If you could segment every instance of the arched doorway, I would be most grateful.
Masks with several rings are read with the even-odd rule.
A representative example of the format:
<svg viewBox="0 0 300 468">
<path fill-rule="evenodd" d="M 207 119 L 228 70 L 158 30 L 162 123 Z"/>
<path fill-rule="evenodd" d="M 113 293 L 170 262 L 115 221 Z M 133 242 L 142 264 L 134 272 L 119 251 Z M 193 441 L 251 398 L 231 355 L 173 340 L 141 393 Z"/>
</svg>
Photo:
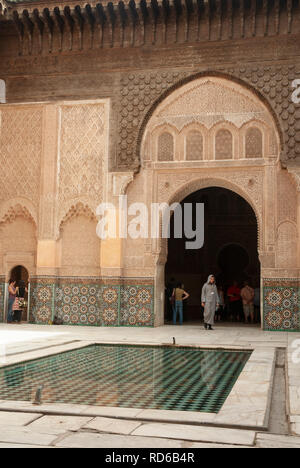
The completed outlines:
<svg viewBox="0 0 300 468">
<path fill-rule="evenodd" d="M 16 281 L 18 287 L 19 286 L 25 285 L 25 286 L 28 292 L 29 290 L 29 273 L 27 269 L 22 265 L 17 265 L 11 270 L 10 277 L 13 281 Z M 28 312 L 29 308 L 28 299 L 29 295 L 27 291 L 25 294 L 25 302 L 27 306 L 23 311 L 21 321 L 24 322 L 28 322 Z"/>
<path fill-rule="evenodd" d="M 204 233 L 204 246 L 198 250 L 186 250 L 186 238 L 179 239 L 174 237 L 174 221 L 172 216 L 171 223 L 171 236 L 168 242 L 168 255 L 165 270 L 165 280 L 167 285 L 181 281 L 184 285 L 186 290 L 191 294 L 185 305 L 185 318 L 187 322 L 201 320 L 201 290 L 209 275 L 213 273 L 217 279 L 218 285 L 223 287 L 225 294 L 233 280 L 237 280 L 240 286 L 247 279 L 254 288 L 260 288 L 260 264 L 258 254 L 258 228 L 256 216 L 250 204 L 239 195 L 228 189 L 220 187 L 208 187 L 195 192 L 187 196 L 180 204 L 192 203 L 194 214 L 196 203 L 204 203 L 205 214 Z M 167 302 L 165 313 L 165 320 L 170 321 L 170 309 Z"/>
</svg>

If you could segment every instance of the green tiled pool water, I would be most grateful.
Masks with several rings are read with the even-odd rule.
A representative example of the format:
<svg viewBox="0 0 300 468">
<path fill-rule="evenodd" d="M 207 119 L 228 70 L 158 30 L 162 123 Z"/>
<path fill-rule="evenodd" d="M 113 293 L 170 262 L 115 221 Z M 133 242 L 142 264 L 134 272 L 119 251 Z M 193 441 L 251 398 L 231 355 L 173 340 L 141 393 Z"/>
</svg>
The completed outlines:
<svg viewBox="0 0 300 468">
<path fill-rule="evenodd" d="M 38 386 L 43 385 L 42 399 L 43 403 L 63 403 L 99 406 L 205 412 L 217 413 L 221 408 L 250 356 L 252 351 L 230 351 L 181 347 L 141 346 L 125 345 L 94 345 L 6 367 L 0 369 L 0 400 L 10 400 L 33 401 Z"/>
</svg>

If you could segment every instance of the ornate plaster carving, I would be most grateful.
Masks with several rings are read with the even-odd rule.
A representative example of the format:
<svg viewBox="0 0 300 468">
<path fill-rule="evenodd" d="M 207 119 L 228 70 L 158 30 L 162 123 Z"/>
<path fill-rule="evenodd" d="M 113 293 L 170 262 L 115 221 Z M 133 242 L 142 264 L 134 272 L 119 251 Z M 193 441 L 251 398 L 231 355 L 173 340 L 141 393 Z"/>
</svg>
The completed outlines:
<svg viewBox="0 0 300 468">
<path fill-rule="evenodd" d="M 125 195 L 128 187 L 130 183 L 134 180 L 134 172 L 127 172 L 125 173 L 112 173 L 111 176 L 111 184 L 112 194 L 115 196 Z"/>
<path fill-rule="evenodd" d="M 30 211 L 24 206 L 20 204 L 14 204 L 16 205 L 11 205 L 10 207 L 2 217 L 0 221 L 0 225 L 7 224 L 14 222 L 18 217 L 21 217 L 30 221 L 36 226 L 36 222 Z"/>
<path fill-rule="evenodd" d="M 62 229 L 64 224 L 65 224 L 71 219 L 78 216 L 84 216 L 89 219 L 91 220 L 95 220 L 96 222 L 96 216 L 89 206 L 81 202 L 76 202 L 78 203 L 74 204 L 70 207 L 68 211 L 60 221 L 59 224 L 59 231 Z"/>
<path fill-rule="evenodd" d="M 211 172 L 203 172 L 196 177 L 191 175 L 191 173 L 181 174 L 158 174 L 157 193 L 157 201 L 161 203 L 165 202 L 171 204 L 177 202 L 181 202 L 189 195 L 201 189 L 214 186 L 218 187 L 222 187 L 232 191 L 238 194 L 248 202 L 253 209 L 257 219 L 258 227 L 258 248 L 263 249 L 263 231 L 262 227 L 263 211 L 263 172 L 257 171 L 230 171 L 226 172 L 218 172 L 212 177 Z M 174 193 L 174 187 L 178 187 L 176 191 Z"/>
<path fill-rule="evenodd" d="M 295 159 L 300 159 L 300 144 L 297 140 L 297 134 L 295 127 L 300 122 L 300 110 L 290 99 L 290 84 L 300 70 L 300 65 L 274 65 L 268 66 L 252 64 L 248 66 L 210 70 L 203 68 L 196 74 L 192 75 L 184 70 L 178 72 L 170 71 L 155 71 L 132 74 L 124 74 L 121 79 L 119 125 L 120 130 L 118 148 L 117 164 L 119 168 L 124 167 L 137 170 L 140 165 L 141 146 L 144 133 L 150 119 L 156 111 L 158 105 L 164 101 L 175 90 L 192 81 L 205 76 L 213 76 L 226 78 L 230 82 L 244 86 L 251 92 L 253 96 L 264 105 L 274 123 L 280 144 L 281 160 L 285 166 Z"/>
<path fill-rule="evenodd" d="M 293 167 L 293 166 L 288 168 L 288 171 L 292 176 L 296 184 L 297 191 L 300 192 L 300 167 Z"/>
</svg>

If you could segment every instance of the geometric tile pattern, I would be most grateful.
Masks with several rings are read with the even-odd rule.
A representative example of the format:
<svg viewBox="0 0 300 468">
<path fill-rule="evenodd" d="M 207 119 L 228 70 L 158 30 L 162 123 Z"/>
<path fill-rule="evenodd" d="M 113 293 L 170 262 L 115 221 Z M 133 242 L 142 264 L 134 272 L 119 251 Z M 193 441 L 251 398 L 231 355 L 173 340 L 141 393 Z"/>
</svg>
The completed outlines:
<svg viewBox="0 0 300 468">
<path fill-rule="evenodd" d="M 32 401 L 38 387 L 43 383 L 42 399 L 43 403 L 68 403 L 83 405 L 132 408 L 206 412 L 215 413 L 219 412 L 248 360 L 251 355 L 250 351 L 231 351 L 177 347 L 109 345 L 92 345 L 84 348 L 10 366 L 0 369 L 0 399 Z"/>
<path fill-rule="evenodd" d="M 55 282 L 50 278 L 39 278 L 39 281 L 35 278 L 31 278 L 30 289 L 30 300 L 29 321 L 30 323 L 43 324 L 47 324 L 53 320 L 54 316 L 55 292 Z"/>
<path fill-rule="evenodd" d="M 113 280 L 108 284 L 98 278 L 49 278 L 32 278 L 31 287 L 30 323 L 47 324 L 56 315 L 63 320 L 64 324 L 73 325 L 98 326 L 108 326 L 112 327 L 123 326 L 153 327 L 154 323 L 154 286 L 144 280 L 137 280 L 131 285 L 125 283 L 121 280 Z"/>
<path fill-rule="evenodd" d="M 153 301 L 153 288 L 145 285 L 141 286 L 137 285 L 126 285 L 121 288 L 121 309 L 120 326 L 154 326 Z"/>
<path fill-rule="evenodd" d="M 64 281 L 56 286 L 56 294 L 55 313 L 63 320 L 64 324 L 73 325 L 88 325 L 92 326 L 99 325 L 100 320 L 99 311 L 99 286 L 96 284 L 77 282 L 68 282 Z"/>
<path fill-rule="evenodd" d="M 271 279 L 273 280 L 264 279 L 263 297 L 264 307 L 264 330 L 281 331 L 300 331 L 300 285 L 298 279 L 291 280 L 283 279 Z"/>
</svg>

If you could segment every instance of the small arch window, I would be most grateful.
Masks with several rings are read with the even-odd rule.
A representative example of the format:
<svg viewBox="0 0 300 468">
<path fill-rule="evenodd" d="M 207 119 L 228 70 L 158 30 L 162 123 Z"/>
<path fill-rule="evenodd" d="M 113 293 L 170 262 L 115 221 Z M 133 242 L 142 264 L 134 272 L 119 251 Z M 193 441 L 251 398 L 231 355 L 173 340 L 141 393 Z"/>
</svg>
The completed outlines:
<svg viewBox="0 0 300 468">
<path fill-rule="evenodd" d="M 246 133 L 246 141 L 245 148 L 246 158 L 262 158 L 263 148 L 263 141 L 262 132 L 257 128 L 252 128 L 248 129 Z"/>
<path fill-rule="evenodd" d="M 186 160 L 190 161 L 203 160 L 203 138 L 201 133 L 197 131 L 194 131 L 189 133 L 186 138 Z"/>
<path fill-rule="evenodd" d="M 6 86 L 5 81 L 0 79 L 0 104 L 2 104 L 6 103 Z"/>
<path fill-rule="evenodd" d="M 166 132 L 164 132 L 159 136 L 158 141 L 158 161 L 173 161 L 174 157 L 174 141 L 173 137 L 170 133 Z"/>
<path fill-rule="evenodd" d="M 219 130 L 217 134 L 216 133 L 215 144 L 215 159 L 220 160 L 233 159 L 233 138 L 231 132 L 228 130 L 222 129 L 224 130 Z"/>
</svg>

